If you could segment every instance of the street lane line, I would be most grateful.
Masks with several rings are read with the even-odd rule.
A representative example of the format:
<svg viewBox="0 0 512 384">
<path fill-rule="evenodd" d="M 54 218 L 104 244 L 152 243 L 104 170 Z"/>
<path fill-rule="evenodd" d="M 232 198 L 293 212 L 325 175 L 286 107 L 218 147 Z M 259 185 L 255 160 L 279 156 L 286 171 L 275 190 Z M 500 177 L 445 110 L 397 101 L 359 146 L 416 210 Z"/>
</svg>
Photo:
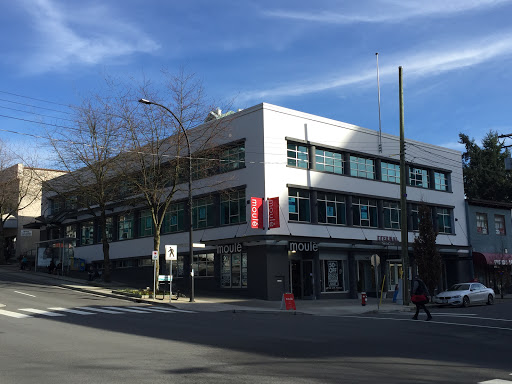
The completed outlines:
<svg viewBox="0 0 512 384">
<path fill-rule="evenodd" d="M 32 297 L 36 297 L 36 296 L 29 294 L 17 291 L 13 291 L 16 293 Z"/>
<path fill-rule="evenodd" d="M 114 310 L 122 311 L 126 312 L 139 313 L 143 313 L 147 314 L 151 312 L 145 311 L 132 309 L 125 307 L 112 307 L 108 306 L 104 308 L 106 308 Z"/>
<path fill-rule="evenodd" d="M 431 313 L 435 316 L 447 317 L 462 318 L 475 319 L 484 320 L 488 320 L 506 322 L 512 322 L 512 319 L 503 319 L 495 318 L 481 317 L 474 315 L 468 316 L 470 315 L 460 315 L 454 314 L 446 315 L 439 313 L 433 312 Z M 405 315 L 410 316 L 410 313 Z"/>
<path fill-rule="evenodd" d="M 95 315 L 95 313 L 88 312 L 72 309 L 65 308 L 59 307 L 53 307 L 48 309 L 55 311 L 69 312 L 70 313 L 82 315 Z"/>
<path fill-rule="evenodd" d="M 161 308 L 149 307 L 131 306 L 133 307 L 128 307 L 130 308 L 146 310 L 150 311 L 161 312 L 165 312 L 169 313 L 173 312 L 196 313 L 198 313 L 197 312 L 186 310 L 177 309 L 171 308 Z"/>
<path fill-rule="evenodd" d="M 407 319 L 381 317 L 359 316 L 353 315 L 339 315 L 335 317 L 342 318 L 351 318 L 364 319 L 381 320 L 404 321 L 408 321 L 418 323 L 439 324 L 459 326 L 468 327 L 480 328 L 493 329 L 511 331 L 512 333 L 512 328 L 508 328 L 491 326 L 480 325 L 470 324 L 456 323 L 437 321 L 433 320 L 426 322 L 426 321 Z"/>
<path fill-rule="evenodd" d="M 20 318 L 28 318 L 32 317 L 32 316 L 15 312 L 3 310 L 0 310 L 0 315 L 4 315 L 9 317 Z"/>
<path fill-rule="evenodd" d="M 19 310 L 33 313 L 48 316 L 66 316 L 63 314 L 57 313 L 48 311 L 31 308 L 20 308 Z"/>
<path fill-rule="evenodd" d="M 84 309 L 97 312 L 112 314 L 120 314 L 123 312 L 109 310 L 101 308 L 87 307 L 80 307 L 80 309 Z"/>
<path fill-rule="evenodd" d="M 490 380 L 481 382 L 478 382 L 478 384 L 512 384 L 512 382 L 508 380 L 494 379 Z"/>
</svg>

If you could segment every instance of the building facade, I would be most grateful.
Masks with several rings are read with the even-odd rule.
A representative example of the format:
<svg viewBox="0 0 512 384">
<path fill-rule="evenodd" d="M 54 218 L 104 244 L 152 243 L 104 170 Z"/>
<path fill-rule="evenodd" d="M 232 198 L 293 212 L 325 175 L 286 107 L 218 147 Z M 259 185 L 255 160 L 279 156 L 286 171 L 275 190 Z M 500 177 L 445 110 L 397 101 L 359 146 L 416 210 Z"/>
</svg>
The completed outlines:
<svg viewBox="0 0 512 384">
<path fill-rule="evenodd" d="M 473 257 L 474 275 L 477 280 L 492 288 L 498 293 L 505 291 L 510 288 L 511 284 L 512 262 L 512 235 L 511 231 L 512 219 L 511 214 L 512 204 L 480 200 L 471 199 L 467 200 L 468 234 Z"/>
<path fill-rule="evenodd" d="M 193 242 L 205 244 L 205 248 L 194 250 L 193 266 L 197 291 L 217 291 L 272 300 L 279 300 L 283 292 L 290 291 L 301 299 L 354 298 L 360 290 L 374 295 L 382 288 L 393 291 L 402 273 L 400 241 L 399 137 L 383 134 L 380 152 L 378 132 L 341 122 L 264 103 L 230 115 L 229 134 L 221 145 L 220 166 L 204 178 L 196 177 L 194 181 L 193 212 Z M 472 277 L 472 267 L 465 227 L 466 219 L 460 152 L 406 139 L 408 236 L 409 248 L 413 268 L 412 244 L 418 228 L 418 206 L 423 203 L 431 207 L 433 223 L 438 231 L 437 243 L 443 259 L 443 286 Z M 111 238 L 110 252 L 115 276 L 127 276 L 134 281 L 151 281 L 152 224 L 146 208 L 112 207 L 109 219 Z M 175 196 L 162 232 L 161 265 L 165 265 L 163 258 L 165 244 L 177 244 L 179 257 L 172 270 L 176 282 L 188 275 L 188 231 L 187 194 L 185 188 Z M 58 237 L 77 238 L 75 257 L 101 265 L 102 251 L 97 223 L 89 216 L 74 213 L 60 220 Z M 55 201 L 47 194 L 46 203 L 54 215 L 63 203 Z M 252 197 L 263 199 L 259 201 L 251 202 Z"/>
</svg>

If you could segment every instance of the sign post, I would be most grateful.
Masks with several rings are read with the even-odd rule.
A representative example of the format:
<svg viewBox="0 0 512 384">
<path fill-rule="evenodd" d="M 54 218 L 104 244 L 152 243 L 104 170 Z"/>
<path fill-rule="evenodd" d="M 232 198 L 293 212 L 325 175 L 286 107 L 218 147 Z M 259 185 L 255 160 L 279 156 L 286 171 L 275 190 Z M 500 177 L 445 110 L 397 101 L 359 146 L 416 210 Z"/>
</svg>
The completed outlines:
<svg viewBox="0 0 512 384">
<path fill-rule="evenodd" d="M 158 251 L 152 251 L 152 260 L 154 265 L 154 269 L 153 288 L 153 299 L 156 299 L 156 272 L 157 274 L 156 267 L 156 262 L 158 259 L 159 254 Z"/>
<path fill-rule="evenodd" d="M 171 304 L 172 300 L 172 282 L 173 278 L 172 271 L 172 262 L 173 260 L 177 260 L 177 245 L 165 245 L 165 257 L 166 261 L 170 261 L 170 296 L 169 301 Z"/>
</svg>

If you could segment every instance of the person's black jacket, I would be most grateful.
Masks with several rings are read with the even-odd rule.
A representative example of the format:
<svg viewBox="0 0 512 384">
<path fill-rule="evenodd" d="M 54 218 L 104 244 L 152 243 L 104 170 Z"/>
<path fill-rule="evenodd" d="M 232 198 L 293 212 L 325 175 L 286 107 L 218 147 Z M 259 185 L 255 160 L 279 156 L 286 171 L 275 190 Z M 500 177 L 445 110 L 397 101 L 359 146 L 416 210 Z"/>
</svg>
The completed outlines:
<svg viewBox="0 0 512 384">
<path fill-rule="evenodd" d="M 430 296 L 429 290 L 428 289 L 424 282 L 418 277 L 416 277 L 413 282 L 412 288 L 411 295 L 424 295 L 428 297 Z"/>
</svg>

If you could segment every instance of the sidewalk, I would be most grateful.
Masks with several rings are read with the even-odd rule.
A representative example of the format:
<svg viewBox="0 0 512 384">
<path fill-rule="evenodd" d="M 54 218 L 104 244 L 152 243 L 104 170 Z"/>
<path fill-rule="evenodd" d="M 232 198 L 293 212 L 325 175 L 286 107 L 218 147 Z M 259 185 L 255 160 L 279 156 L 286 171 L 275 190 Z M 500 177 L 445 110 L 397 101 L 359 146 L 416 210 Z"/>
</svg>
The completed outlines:
<svg viewBox="0 0 512 384">
<path fill-rule="evenodd" d="M 142 303 L 169 306 L 178 309 L 191 310 L 201 312 L 220 312 L 224 311 L 235 312 L 249 312 L 295 314 L 328 316 L 353 315 L 376 312 L 396 312 L 409 311 L 413 308 L 393 303 L 391 299 L 383 299 L 381 304 L 374 298 L 368 298 L 368 303 L 362 307 L 360 300 L 352 299 L 295 300 L 296 311 L 289 311 L 281 310 L 281 302 L 256 299 L 203 296 L 195 295 L 195 302 L 190 302 L 188 298 L 181 298 L 170 303 L 168 294 L 163 300 L 161 295 L 157 295 L 156 299 L 145 299 L 130 297 L 112 292 L 124 288 L 130 288 L 129 286 L 115 282 L 106 283 L 99 281 L 91 282 L 71 277 L 51 275 L 45 272 L 20 271 L 17 265 L 5 265 L 0 267 L 0 271 L 10 274 L 21 274 L 28 279 L 44 284 L 61 286 L 69 289 L 96 294 L 106 297 L 112 297 Z"/>
</svg>

